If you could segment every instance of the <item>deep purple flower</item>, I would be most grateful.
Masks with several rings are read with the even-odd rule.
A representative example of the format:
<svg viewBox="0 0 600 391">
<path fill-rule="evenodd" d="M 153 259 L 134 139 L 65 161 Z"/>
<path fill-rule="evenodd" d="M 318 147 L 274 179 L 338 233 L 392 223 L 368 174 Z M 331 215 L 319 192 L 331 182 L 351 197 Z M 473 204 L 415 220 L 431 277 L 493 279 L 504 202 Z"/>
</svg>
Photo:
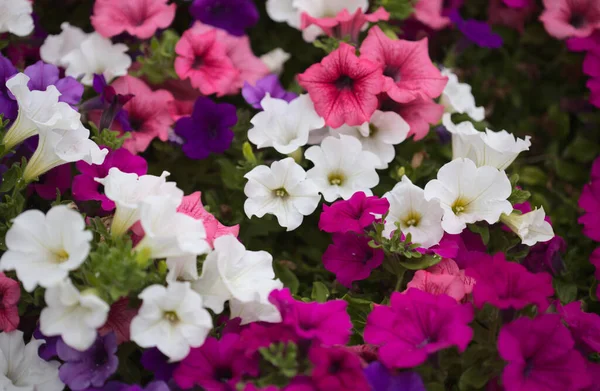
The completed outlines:
<svg viewBox="0 0 600 391">
<path fill-rule="evenodd" d="M 133 130 L 129 121 L 129 117 L 127 111 L 122 107 L 135 96 L 132 94 L 118 94 L 113 87 L 107 84 L 105 77 L 101 74 L 94 74 L 93 83 L 93 89 L 100 95 L 92 99 L 85 104 L 87 110 L 96 109 L 102 109 L 102 114 L 99 123 L 99 129 L 103 129 L 110 128 L 115 119 L 124 131 L 131 131 Z"/>
<path fill-rule="evenodd" d="M 477 46 L 491 48 L 498 48 L 502 46 L 503 41 L 500 35 L 492 32 L 490 25 L 485 22 L 470 19 L 466 20 L 461 17 L 458 11 L 454 11 L 450 14 L 450 18 L 458 30 L 462 32 L 466 39 L 476 44 Z"/>
<path fill-rule="evenodd" d="M 368 278 L 372 270 L 380 266 L 385 256 L 383 250 L 379 249 L 374 249 L 369 246 L 370 238 L 363 236 L 359 236 L 351 232 L 346 233 L 336 233 L 332 235 L 333 243 L 326 250 L 323 255 L 323 263 L 326 269 L 335 274 L 338 281 L 343 285 L 349 288 L 352 286 L 352 282 Z"/>
<path fill-rule="evenodd" d="M 130 385 L 116 381 L 111 381 L 106 383 L 103 387 L 91 387 L 86 389 L 85 391 L 170 391 L 169 386 L 165 382 L 161 381 L 154 381 L 147 384 L 146 387 L 142 387 L 141 385 L 135 384 Z"/>
<path fill-rule="evenodd" d="M 553 275 L 556 275 L 564 269 L 564 266 L 561 255 L 566 251 L 566 242 L 561 236 L 554 236 L 552 239 L 546 242 L 539 242 L 530 248 L 528 255 L 525 258 L 522 263 L 529 271 L 536 273 L 543 272 L 547 272 Z"/>
<path fill-rule="evenodd" d="M 48 337 L 43 334 L 42 333 L 38 326 L 34 331 L 33 336 L 37 339 L 41 339 L 45 341 L 45 343 L 39 346 L 38 350 L 38 354 L 43 360 L 49 361 L 58 355 L 57 352 L 57 345 L 59 340 L 61 340 L 61 337 Z"/>
<path fill-rule="evenodd" d="M 60 79 L 59 70 L 55 65 L 47 64 L 40 60 L 34 64 L 25 68 L 24 73 L 31 78 L 28 83 L 29 90 L 38 90 L 42 91 L 46 90 L 49 85 L 54 85 L 60 93 L 59 101 L 67 103 L 73 106 L 79 103 L 82 97 L 84 90 L 84 86 L 72 77 L 68 76 Z"/>
<path fill-rule="evenodd" d="M 190 7 L 190 12 L 193 18 L 203 23 L 220 28 L 235 36 L 240 36 L 244 35 L 246 29 L 253 26 L 258 22 L 259 14 L 253 0 L 195 0 Z"/>
<path fill-rule="evenodd" d="M 47 200 L 55 200 L 57 195 L 57 190 L 60 190 L 61 195 L 71 188 L 71 181 L 72 177 L 71 172 L 71 164 L 63 164 L 52 169 L 42 176 L 39 182 L 31 185 L 31 186 L 40 197 Z"/>
<path fill-rule="evenodd" d="M 182 148 L 187 157 L 198 160 L 205 159 L 212 153 L 220 154 L 224 152 L 230 147 L 234 134 L 231 128 L 237 123 L 236 106 L 226 103 L 218 104 L 206 97 L 199 97 L 194 104 L 194 109 L 191 117 L 183 117 L 176 122 L 174 130 L 176 134 L 184 139 L 185 143 Z"/>
<path fill-rule="evenodd" d="M 334 347 L 328 348 L 317 346 L 313 346 L 310 350 L 308 355 L 313 367 L 311 374 L 311 379 L 313 383 L 319 391 L 334 390 L 357 391 L 369 391 L 370 387 L 362 370 L 360 358 L 350 350 L 345 347 Z"/>
<path fill-rule="evenodd" d="M 99 387 L 103 386 L 105 382 L 117 369 L 119 360 L 116 355 L 117 349 L 116 337 L 113 332 L 101 337 L 99 336 L 91 347 L 85 351 L 81 352 L 66 345 L 61 339 L 57 345 L 58 357 L 65 362 L 59 369 L 59 378 L 73 390 L 83 390 L 89 387 Z"/>
<path fill-rule="evenodd" d="M 142 354 L 141 361 L 142 366 L 147 370 L 153 373 L 155 380 L 168 381 L 172 378 L 173 372 L 178 364 L 176 363 L 169 363 L 169 358 L 163 354 L 156 348 L 146 349 Z"/>
<path fill-rule="evenodd" d="M 395 373 L 391 371 L 379 362 L 377 361 L 372 363 L 363 370 L 371 387 L 372 391 L 424 391 L 426 390 L 422 380 L 418 373 L 411 371 L 404 371 Z"/>
<path fill-rule="evenodd" d="M 8 79 L 17 73 L 16 69 L 8 59 L 0 54 L 0 113 L 3 114 L 4 118 L 13 120 L 17 117 L 18 107 L 17 103 L 10 95 L 5 83 Z"/>
<path fill-rule="evenodd" d="M 299 96 L 292 92 L 287 92 L 282 86 L 279 81 L 278 76 L 274 74 L 270 74 L 257 81 L 254 87 L 247 82 L 245 82 L 242 90 L 242 95 L 248 104 L 250 104 L 253 108 L 262 110 L 261 102 L 268 92 L 272 98 L 285 100 L 286 102 L 290 102 Z"/>
<path fill-rule="evenodd" d="M 351 232 L 363 233 L 364 229 L 373 223 L 377 219 L 373 214 L 381 215 L 385 214 L 389 208 L 389 200 L 375 196 L 368 196 L 363 192 L 355 192 L 349 200 L 339 200 L 333 203 L 331 206 L 323 205 L 323 211 L 320 216 L 319 225 L 319 229 L 331 233 L 340 232 L 338 233 Z"/>
</svg>

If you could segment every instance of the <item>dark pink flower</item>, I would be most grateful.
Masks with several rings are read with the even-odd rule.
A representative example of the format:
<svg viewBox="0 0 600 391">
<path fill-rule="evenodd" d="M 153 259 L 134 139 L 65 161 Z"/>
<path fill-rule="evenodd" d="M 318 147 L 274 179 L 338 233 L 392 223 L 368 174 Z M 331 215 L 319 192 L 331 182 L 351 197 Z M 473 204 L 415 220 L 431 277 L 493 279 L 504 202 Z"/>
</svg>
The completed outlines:
<svg viewBox="0 0 600 391">
<path fill-rule="evenodd" d="M 157 30 L 167 28 L 172 22 L 175 16 L 176 8 L 175 4 L 167 4 L 168 0 L 96 0 L 94 4 L 93 14 L 90 19 L 95 30 L 104 37 L 112 37 L 120 34 L 126 32 L 133 36 L 144 39 L 150 38 L 155 34 Z"/>
<path fill-rule="evenodd" d="M 600 281 L 600 248 L 596 248 L 592 253 L 590 257 L 590 261 L 595 267 L 595 276 L 596 280 Z M 600 285 L 599 283 L 597 288 L 596 295 L 600 300 Z"/>
<path fill-rule="evenodd" d="M 245 356 L 250 357 L 257 353 L 260 348 L 269 346 L 274 343 L 298 342 L 299 338 L 295 331 L 295 327 L 289 324 L 258 322 L 253 322 L 244 327 L 240 334 Z"/>
<path fill-rule="evenodd" d="M 125 297 L 118 300 L 111 305 L 106 323 L 98 330 L 99 334 L 103 336 L 111 332 L 115 333 L 117 345 L 130 340 L 130 325 L 132 320 L 137 314 L 137 309 L 130 307 L 130 302 L 128 298 Z"/>
<path fill-rule="evenodd" d="M 475 281 L 473 278 L 466 276 L 464 270 L 460 270 L 455 262 L 451 259 L 444 258 L 440 263 L 425 270 L 419 270 L 414 274 L 413 278 L 407 285 L 407 289 L 413 288 L 436 295 L 444 294 L 452 297 L 459 302 L 467 295 L 472 292 Z"/>
<path fill-rule="evenodd" d="M 430 129 L 430 125 L 437 124 L 441 119 L 444 112 L 444 107 L 436 103 L 431 99 L 416 99 L 407 103 L 397 103 L 384 93 L 379 96 L 381 111 L 393 111 L 399 114 L 410 126 L 409 136 L 413 135 L 415 141 L 423 139 L 428 133 Z"/>
<path fill-rule="evenodd" d="M 540 312 L 545 311 L 549 304 L 547 299 L 554 294 L 551 275 L 547 273 L 531 273 L 523 266 L 517 263 L 506 261 L 504 253 L 496 253 L 489 262 L 480 262 L 467 269 L 467 275 L 472 277 L 477 281 L 473 290 L 474 305 L 479 308 L 488 303 L 501 309 L 513 308 L 519 310 L 531 304 L 535 304 Z"/>
<path fill-rule="evenodd" d="M 17 305 L 19 301 L 21 292 L 18 282 L 7 277 L 4 273 L 0 273 L 0 330 L 7 332 L 13 331 L 18 327 L 20 318 L 19 317 Z"/>
<path fill-rule="evenodd" d="M 71 164 L 64 164 L 52 169 L 42 176 L 39 182 L 31 185 L 31 186 L 39 196 L 47 200 L 55 200 L 57 196 L 57 190 L 60 191 L 61 195 L 71 188 L 71 182 L 72 178 L 71 171 Z"/>
<path fill-rule="evenodd" d="M 381 265 L 385 256 L 383 250 L 379 249 L 374 249 L 369 246 L 370 238 L 363 236 L 359 236 L 351 232 L 346 233 L 334 233 L 332 237 L 334 243 L 329 245 L 323 255 L 323 262 L 325 269 L 335 274 L 338 281 L 346 287 L 351 288 L 353 281 L 363 280 L 369 277 L 371 271 Z"/>
<path fill-rule="evenodd" d="M 525 23 L 533 14 L 536 8 L 536 4 L 534 0 L 490 0 L 488 10 L 488 23 L 495 25 L 503 25 L 514 29 L 522 33 L 525 27 Z M 524 5 L 520 7 L 512 7 L 506 3 L 508 1 L 520 2 Z"/>
<path fill-rule="evenodd" d="M 578 37 L 570 38 L 566 41 L 568 49 L 575 52 L 582 52 L 593 51 L 597 52 L 600 51 L 600 29 L 592 34 L 586 37 Z"/>
<path fill-rule="evenodd" d="M 364 333 L 365 342 L 372 344 L 379 345 L 379 359 L 389 368 L 408 368 L 417 366 L 423 363 L 431 353 L 454 346 L 458 348 L 461 352 L 465 350 L 472 338 L 473 330 L 467 325 L 473 320 L 473 307 L 469 304 L 460 304 L 454 299 L 446 295 L 435 295 L 415 289 L 410 289 L 405 293 L 392 293 L 390 306 L 376 306 L 368 317 Z"/>
<path fill-rule="evenodd" d="M 174 371 L 173 378 L 176 384 L 183 389 L 188 389 L 197 385 L 207 390 L 216 391 L 228 391 L 233 390 L 243 374 L 258 375 L 258 361 L 249 359 L 242 354 L 242 348 L 239 335 L 230 333 L 225 335 L 219 340 L 213 337 L 208 338 L 200 348 L 192 348 L 188 355 Z"/>
<path fill-rule="evenodd" d="M 600 171 L 600 157 L 594 161 L 591 174 L 591 182 L 585 185 L 583 189 L 578 203 L 580 208 L 584 210 L 585 214 L 578 218 L 578 222 L 584 225 L 583 233 L 590 238 L 596 241 L 600 241 L 600 178 L 598 178 L 596 173 Z"/>
<path fill-rule="evenodd" d="M 540 18 L 547 32 L 554 37 L 561 39 L 572 37 L 587 37 L 596 29 L 600 27 L 600 3 L 596 0 L 543 0 L 545 9 Z"/>
<path fill-rule="evenodd" d="M 339 200 L 333 203 L 331 206 L 323 205 L 323 211 L 320 216 L 319 225 L 319 229 L 326 232 L 333 233 L 339 233 L 350 232 L 362 233 L 366 227 L 370 226 L 376 219 L 375 215 L 383 215 L 389 210 L 389 203 L 387 199 L 374 196 L 368 196 L 363 192 L 355 192 L 349 200 Z"/>
<path fill-rule="evenodd" d="M 438 97 L 442 92 L 447 84 L 448 78 L 441 75 L 439 69 L 432 63 L 428 53 L 428 42 L 427 38 L 414 42 L 399 39 L 395 40 L 388 37 L 377 25 L 370 29 L 367 37 L 361 45 L 361 56 L 379 64 L 383 71 L 385 83 L 384 90 L 390 98 L 401 103 L 406 103 L 418 99 L 424 100 Z"/>
<path fill-rule="evenodd" d="M 377 64 L 362 57 L 357 57 L 355 53 L 356 49 L 352 46 L 342 42 L 339 48 L 324 58 L 320 63 L 312 65 L 302 74 L 298 75 L 299 84 L 307 90 L 314 103 L 317 113 L 325 119 L 327 125 L 337 129 L 344 124 L 354 126 L 369 121 L 372 115 L 376 111 L 378 103 L 377 94 L 383 91 L 384 85 L 382 70 Z"/>
<path fill-rule="evenodd" d="M 554 314 L 545 314 L 535 318 L 521 317 L 503 327 L 500 332 L 498 340 L 498 350 L 501 358 L 508 362 L 502 374 L 502 380 L 506 390 L 549 391 L 561 390 L 566 391 L 574 391 L 579 390 L 589 384 L 586 362 L 579 352 L 574 349 L 574 342 L 568 330 L 561 322 L 561 316 Z"/>
<path fill-rule="evenodd" d="M 121 171 L 127 173 L 135 173 L 140 176 L 147 174 L 147 163 L 145 159 L 140 156 L 134 155 L 126 149 L 121 148 L 109 152 L 102 165 L 91 165 L 81 160 L 76 163 L 76 168 L 82 173 L 73 178 L 72 190 L 73 198 L 77 201 L 99 201 L 103 210 L 110 211 L 115 208 L 115 203 L 107 198 L 101 191 L 101 185 L 93 179 L 107 177 L 110 168 L 115 167 Z"/>
<path fill-rule="evenodd" d="M 352 325 L 350 318 L 346 311 L 347 306 L 347 302 L 343 300 L 332 300 L 324 303 L 312 302 L 306 302 L 294 300 L 288 288 L 280 290 L 275 290 L 270 293 L 269 301 L 277 307 L 281 314 L 282 318 L 282 324 L 290 326 L 299 337 L 305 339 L 313 339 L 318 341 L 323 344 L 329 345 L 346 344 L 348 341 L 351 333 Z"/>
<path fill-rule="evenodd" d="M 582 303 L 578 301 L 562 306 L 558 305 L 557 311 L 571 332 L 576 348 L 583 354 L 586 355 L 591 353 L 600 352 L 600 316 L 594 313 L 589 313 L 582 311 L 581 307 Z"/>
<path fill-rule="evenodd" d="M 564 239 L 559 236 L 554 236 L 552 239 L 546 242 L 537 242 L 534 246 L 530 247 L 529 252 L 522 263 L 529 271 L 536 273 L 543 272 L 547 272 L 553 275 L 557 275 L 565 268 L 562 260 L 562 256 L 565 252 L 567 247 Z"/>
<path fill-rule="evenodd" d="M 375 23 L 381 20 L 389 20 L 390 15 L 383 7 L 379 7 L 373 14 L 364 14 L 363 9 L 359 7 L 352 15 L 346 8 L 333 17 L 315 18 L 304 12 L 301 17 L 301 29 L 303 30 L 312 25 L 316 25 L 324 31 L 326 35 L 340 39 L 347 37 L 353 42 L 357 43 L 362 29 L 368 22 Z"/>
<path fill-rule="evenodd" d="M 332 347 L 328 348 L 324 347 L 315 346 L 310 349 L 308 356 L 313 366 L 311 374 L 311 379 L 317 390 L 322 391 L 338 390 L 351 391 L 370 391 L 370 387 L 362 370 L 361 362 L 358 356 L 344 347 Z"/>
</svg>

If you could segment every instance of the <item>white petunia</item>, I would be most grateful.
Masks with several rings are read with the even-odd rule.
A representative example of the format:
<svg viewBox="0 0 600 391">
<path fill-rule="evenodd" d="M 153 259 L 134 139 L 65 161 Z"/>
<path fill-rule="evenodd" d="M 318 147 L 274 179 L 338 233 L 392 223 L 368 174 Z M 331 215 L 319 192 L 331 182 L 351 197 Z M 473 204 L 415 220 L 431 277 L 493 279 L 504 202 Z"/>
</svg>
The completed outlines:
<svg viewBox="0 0 600 391">
<path fill-rule="evenodd" d="M 270 305 L 265 299 L 272 290 L 284 287 L 279 280 L 274 280 L 275 276 L 272 265 L 273 257 L 265 251 L 247 251 L 243 245 L 232 235 L 218 237 L 214 242 L 214 251 L 209 254 L 204 262 L 201 277 L 193 283 L 193 289 L 204 297 L 205 307 L 209 308 L 217 314 L 222 312 L 226 301 L 235 301 L 235 313 L 242 316 L 242 321 L 247 323 L 249 318 L 259 317 L 259 313 L 246 311 L 252 308 L 260 310 L 260 314 L 269 313 L 262 320 L 276 319 L 265 307 Z M 260 302 L 262 306 L 255 306 Z"/>
<path fill-rule="evenodd" d="M 126 75 L 128 70 L 132 63 L 131 58 L 126 53 L 128 49 L 127 45 L 121 43 L 113 44 L 110 39 L 105 38 L 97 33 L 92 33 L 76 48 L 64 56 L 62 60 L 66 67 L 65 75 L 77 78 L 82 77 L 80 82 L 91 87 L 94 74 L 103 74 L 107 82 L 111 81 L 116 77 Z"/>
<path fill-rule="evenodd" d="M 449 69 L 446 68 L 441 71 L 442 75 L 448 77 L 448 82 L 441 96 L 440 102 L 445 108 L 448 113 L 457 113 L 466 114 L 474 120 L 479 122 L 484 120 L 485 116 L 485 109 L 482 107 L 476 107 L 475 99 L 472 94 L 470 85 L 465 83 L 460 83 L 456 74 L 455 74 Z"/>
<path fill-rule="evenodd" d="M 273 323 L 279 323 L 282 319 L 279 311 L 268 299 L 270 293 L 274 290 L 283 288 L 283 284 L 278 280 L 269 280 L 258 287 L 258 290 L 252 293 L 250 297 L 244 299 L 244 301 L 236 299 L 230 299 L 229 303 L 230 315 L 231 318 L 239 317 L 241 320 L 241 325 L 259 321 Z"/>
<path fill-rule="evenodd" d="M 59 377 L 59 369 L 60 363 L 57 361 L 46 361 L 39 357 L 38 352 L 39 347 L 44 344 L 44 340 L 37 340 L 32 338 L 29 343 L 25 345 L 22 331 L 16 330 L 8 333 L 4 332 L 0 333 L 0 389 L 4 391 L 59 391 L 64 389 L 64 385 Z"/>
<path fill-rule="evenodd" d="M 291 57 L 291 55 L 280 48 L 276 48 L 261 56 L 260 59 L 266 65 L 270 72 L 279 75 L 283 72 L 284 65 Z"/>
<path fill-rule="evenodd" d="M 379 184 L 379 178 L 375 168 L 380 162 L 379 158 L 370 152 L 362 150 L 362 145 L 356 138 L 340 134 L 339 138 L 331 137 L 325 138 L 320 146 L 313 146 L 306 150 L 305 157 L 315 165 L 307 173 L 307 177 L 313 180 L 326 201 L 333 202 L 338 198 L 349 199 L 356 191 L 362 191 L 369 195 L 373 194 L 370 189 Z"/>
<path fill-rule="evenodd" d="M 523 214 L 512 213 L 509 215 L 502 215 L 500 219 L 506 225 L 521 238 L 522 243 L 529 246 L 532 246 L 539 242 L 546 242 L 554 237 L 553 229 L 551 224 L 545 220 L 546 215 L 543 207 Z"/>
<path fill-rule="evenodd" d="M 34 30 L 34 23 L 31 15 L 33 11 L 32 7 L 32 3 L 27 0 L 0 0 L 0 33 L 8 32 L 23 37 L 28 35 Z"/>
<path fill-rule="evenodd" d="M 143 301 L 138 313 L 132 320 L 130 329 L 131 333 L 131 340 L 143 348 L 157 347 L 162 353 L 169 357 L 171 362 L 180 360 L 186 357 L 192 347 L 201 347 L 212 327 L 212 319 L 209 313 L 203 307 L 203 300 L 201 296 L 190 288 L 189 282 L 172 282 L 166 287 L 159 285 L 153 285 L 143 290 L 139 296 Z"/>
<path fill-rule="evenodd" d="M 111 233 L 116 236 L 123 234 L 140 218 L 139 206 L 146 197 L 155 196 L 168 196 L 174 200 L 179 205 L 183 198 L 184 192 L 177 187 L 176 182 L 167 182 L 166 177 L 170 175 L 168 172 L 164 171 L 160 177 L 152 175 L 147 175 L 139 176 L 134 173 L 124 173 L 115 167 L 111 167 L 106 178 L 95 178 L 95 181 L 104 185 L 104 192 L 106 196 L 116 204 L 116 208 L 111 227 Z"/>
<path fill-rule="evenodd" d="M 267 0 L 266 5 L 266 10 L 268 15 L 273 21 L 280 22 L 284 22 L 293 27 L 300 30 L 301 21 L 299 11 L 295 8 L 293 4 L 295 0 Z"/>
<path fill-rule="evenodd" d="M 46 215 L 38 210 L 29 210 L 22 213 L 13 220 L 13 224 L 6 234 L 6 242 L 7 250 L 0 259 L 0 269 L 4 271 L 9 270 L 15 270 L 18 278 L 28 292 L 32 292 L 37 285 L 47 288 L 60 282 L 68 276 L 69 271 L 77 269 L 84 262 L 89 252 L 93 233 L 85 230 L 85 223 L 83 218 L 80 214 L 61 204 L 50 209 Z"/>
<path fill-rule="evenodd" d="M 485 133 L 477 131 L 471 122 L 467 121 L 457 124 L 453 124 L 450 113 L 445 113 L 443 117 L 443 123 L 447 130 L 452 133 L 452 140 L 453 158 L 467 158 L 475 162 L 478 167 L 485 166 L 491 166 L 504 171 L 517 157 L 522 152 L 528 150 L 531 145 L 530 136 L 526 136 L 525 139 L 517 138 L 504 130 L 497 132 L 487 129 Z"/>
<path fill-rule="evenodd" d="M 166 282 L 181 281 L 194 281 L 198 279 L 197 258 L 196 254 L 188 254 L 176 257 L 167 257 L 166 262 L 168 269 L 168 273 L 166 277 Z"/>
<path fill-rule="evenodd" d="M 45 300 L 47 307 L 42 310 L 40 317 L 40 331 L 47 336 L 60 336 L 67 345 L 81 352 L 87 349 L 96 341 L 97 329 L 105 324 L 110 308 L 108 304 L 91 292 L 79 292 L 68 278 L 60 283 L 47 289 L 45 293 Z"/>
<path fill-rule="evenodd" d="M 289 231 L 296 229 L 302 223 L 303 217 L 312 214 L 317 207 L 321 197 L 316 186 L 312 180 L 306 178 L 306 173 L 301 166 L 294 162 L 294 158 L 287 158 L 280 161 L 273 162 L 270 168 L 264 165 L 256 167 L 244 176 L 249 180 L 244 189 L 244 193 L 248 197 L 244 205 L 245 214 L 250 218 L 254 215 L 260 218 L 267 214 L 272 214 L 276 216 L 279 224 Z"/>
<path fill-rule="evenodd" d="M 504 171 L 489 166 L 477 167 L 474 162 L 468 159 L 459 158 L 444 165 L 439 171 L 435 180 L 431 180 L 425 187 L 424 194 L 426 200 L 438 200 L 444 212 L 442 223 L 443 230 L 451 234 L 460 234 L 467 224 L 484 220 L 491 224 L 496 223 L 502 214 L 510 214 L 513 209 L 511 203 L 506 199 L 511 195 L 512 188 L 509 180 Z"/>
<path fill-rule="evenodd" d="M 167 195 L 147 197 L 140 205 L 140 220 L 144 233 L 144 238 L 135 246 L 135 251 L 142 252 L 150 259 L 173 257 L 179 257 L 192 254 L 197 255 L 210 252 L 210 247 L 206 240 L 206 233 L 203 222 L 185 214 L 176 212 L 180 201 Z"/>
<path fill-rule="evenodd" d="M 58 101 L 61 94 L 54 85 L 48 86 L 45 91 L 29 90 L 28 83 L 30 78 L 23 73 L 18 73 L 6 81 L 6 86 L 14 96 L 18 104 L 18 116 L 9 128 L 2 141 L 6 148 L 10 149 L 28 138 L 38 134 L 40 129 L 50 129 L 54 128 L 65 129 L 76 129 L 81 125 L 80 114 L 66 103 Z"/>
<path fill-rule="evenodd" d="M 401 116 L 394 112 L 383 112 L 378 110 L 374 113 L 369 122 L 358 126 L 352 126 L 344 125 L 339 128 L 330 130 L 332 135 L 343 134 L 349 135 L 355 137 L 361 142 L 363 150 L 371 152 L 377 156 L 380 161 L 376 168 L 379 169 L 386 169 L 395 156 L 395 150 L 394 145 L 401 143 L 405 140 L 410 129 L 409 125 Z"/>
<path fill-rule="evenodd" d="M 389 238 L 393 231 L 397 229 L 396 224 L 397 222 L 401 231 L 406 235 L 410 233 L 411 237 L 413 243 L 419 243 L 423 248 L 428 248 L 439 243 L 443 235 L 444 231 L 441 225 L 441 220 L 444 213 L 437 201 L 431 200 L 426 200 L 424 196 L 424 190 L 413 184 L 407 176 L 403 176 L 401 182 L 397 183 L 392 190 L 382 196 L 388 200 L 390 205 L 389 212 L 386 218 L 383 234 Z"/>
<path fill-rule="evenodd" d="M 40 57 L 47 63 L 66 68 L 67 64 L 64 60 L 65 56 L 74 50 L 78 49 L 82 42 L 91 34 L 87 34 L 79 28 L 71 25 L 67 22 L 63 22 L 61 25 L 61 33 L 57 35 L 48 35 L 44 42 L 40 48 Z"/>
<path fill-rule="evenodd" d="M 90 132 L 80 123 L 78 129 L 39 129 L 39 140 L 38 145 L 34 153 L 30 159 L 23 173 L 23 179 L 27 182 L 31 182 L 53 168 L 68 163 L 82 160 L 89 164 L 99 165 L 103 163 L 106 155 L 108 154 L 108 149 L 100 149 L 98 145 L 89 138 Z"/>
<path fill-rule="evenodd" d="M 310 131 L 324 126 L 325 122 L 315 111 L 313 102 L 307 94 L 302 95 L 290 102 L 280 99 L 272 98 L 268 93 L 261 101 L 262 111 L 256 114 L 250 121 L 253 126 L 248 132 L 248 139 L 259 148 L 273 147 L 282 154 L 288 154 L 307 144 Z"/>
</svg>

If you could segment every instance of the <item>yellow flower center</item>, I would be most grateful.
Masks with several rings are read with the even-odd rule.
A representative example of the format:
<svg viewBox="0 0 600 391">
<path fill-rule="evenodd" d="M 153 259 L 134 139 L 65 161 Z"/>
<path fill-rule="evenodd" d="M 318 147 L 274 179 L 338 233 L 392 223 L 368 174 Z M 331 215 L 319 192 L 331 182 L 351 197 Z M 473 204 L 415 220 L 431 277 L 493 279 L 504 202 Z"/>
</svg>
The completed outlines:
<svg viewBox="0 0 600 391">
<path fill-rule="evenodd" d="M 343 175 L 339 173 L 331 173 L 330 175 L 329 173 L 328 180 L 331 185 L 333 185 L 338 186 L 343 184 L 344 180 L 345 179 Z"/>
<path fill-rule="evenodd" d="M 283 188 L 281 188 L 274 190 L 275 197 L 276 196 L 282 198 L 286 197 L 288 195 L 287 191 Z"/>
<path fill-rule="evenodd" d="M 469 202 L 468 200 L 461 198 L 459 198 L 452 204 L 451 208 L 455 215 L 458 215 L 465 212 Z"/>
<path fill-rule="evenodd" d="M 173 323 L 177 323 L 179 320 L 178 316 L 177 316 L 176 312 L 172 311 L 167 311 L 163 315 L 166 320 L 173 324 Z"/>
<path fill-rule="evenodd" d="M 55 257 L 55 262 L 60 264 L 66 262 L 69 258 L 69 253 L 67 252 L 63 249 L 60 250 L 54 253 Z"/>
</svg>

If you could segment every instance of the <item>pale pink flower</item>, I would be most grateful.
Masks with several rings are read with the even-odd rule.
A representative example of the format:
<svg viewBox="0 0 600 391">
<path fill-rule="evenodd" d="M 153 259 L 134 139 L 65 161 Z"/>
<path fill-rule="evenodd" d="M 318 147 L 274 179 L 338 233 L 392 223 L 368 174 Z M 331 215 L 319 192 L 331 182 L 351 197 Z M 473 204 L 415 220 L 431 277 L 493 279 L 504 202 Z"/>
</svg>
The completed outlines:
<svg viewBox="0 0 600 391">
<path fill-rule="evenodd" d="M 175 3 L 168 5 L 166 0 L 96 0 L 94 4 L 93 14 L 91 17 L 91 22 L 95 30 L 101 35 L 105 37 L 112 37 L 125 32 L 142 39 L 147 39 L 153 36 L 157 30 L 167 28 L 172 22 L 175 16 L 176 7 Z"/>
</svg>

